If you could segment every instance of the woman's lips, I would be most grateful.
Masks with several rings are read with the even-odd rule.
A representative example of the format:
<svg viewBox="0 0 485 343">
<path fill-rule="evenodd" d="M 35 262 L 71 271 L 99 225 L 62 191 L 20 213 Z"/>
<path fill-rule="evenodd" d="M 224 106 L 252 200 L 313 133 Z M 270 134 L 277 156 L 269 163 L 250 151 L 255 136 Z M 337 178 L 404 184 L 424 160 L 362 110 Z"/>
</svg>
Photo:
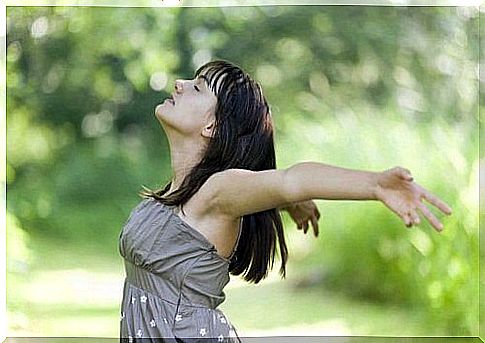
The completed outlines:
<svg viewBox="0 0 485 343">
<path fill-rule="evenodd" d="M 175 106 L 175 103 L 173 99 L 169 98 L 168 98 L 163 102 L 168 102 Z"/>
</svg>

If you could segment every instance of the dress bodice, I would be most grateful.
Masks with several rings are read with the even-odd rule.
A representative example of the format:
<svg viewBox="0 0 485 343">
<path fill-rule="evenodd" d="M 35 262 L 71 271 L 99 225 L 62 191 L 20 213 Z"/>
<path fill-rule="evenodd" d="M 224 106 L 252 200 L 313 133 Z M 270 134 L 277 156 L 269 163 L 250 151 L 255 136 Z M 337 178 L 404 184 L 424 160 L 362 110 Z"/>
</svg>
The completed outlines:
<svg viewBox="0 0 485 343">
<path fill-rule="evenodd" d="M 219 255 L 214 245 L 201 233 L 182 220 L 170 207 L 152 198 L 142 200 L 132 211 L 119 236 L 119 252 L 124 259 L 126 275 L 121 314 L 121 335 L 127 337 L 182 337 L 216 337 L 220 343 L 236 336 L 234 327 L 217 307 L 225 300 L 224 288 L 229 281 L 229 260 Z"/>
</svg>

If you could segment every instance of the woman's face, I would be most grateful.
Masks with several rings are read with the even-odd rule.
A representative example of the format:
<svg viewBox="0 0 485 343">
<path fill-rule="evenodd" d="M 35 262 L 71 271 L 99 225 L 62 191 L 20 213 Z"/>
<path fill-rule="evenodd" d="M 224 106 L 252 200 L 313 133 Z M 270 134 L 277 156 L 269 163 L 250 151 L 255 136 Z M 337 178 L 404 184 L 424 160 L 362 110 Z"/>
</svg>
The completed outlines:
<svg viewBox="0 0 485 343">
<path fill-rule="evenodd" d="M 209 126 L 214 122 L 215 116 L 214 114 L 217 102 L 217 98 L 208 86 L 203 75 L 193 80 L 175 80 L 175 90 L 172 94 L 172 98 L 167 98 L 163 103 L 158 105 L 155 110 L 155 114 L 165 131 L 169 130 L 176 131 L 185 136 L 199 136 L 210 137 L 213 126 Z"/>
</svg>

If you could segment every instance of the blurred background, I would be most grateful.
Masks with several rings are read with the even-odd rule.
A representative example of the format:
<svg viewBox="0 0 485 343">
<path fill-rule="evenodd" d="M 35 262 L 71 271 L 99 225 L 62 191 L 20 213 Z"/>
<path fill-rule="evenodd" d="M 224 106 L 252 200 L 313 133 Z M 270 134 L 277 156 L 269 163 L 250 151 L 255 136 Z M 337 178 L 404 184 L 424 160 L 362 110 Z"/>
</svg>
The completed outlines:
<svg viewBox="0 0 485 343">
<path fill-rule="evenodd" d="M 141 200 L 137 195 L 142 184 L 153 189 L 171 180 L 170 158 L 166 138 L 154 115 L 155 106 L 172 92 L 175 78 L 192 78 L 196 68 L 211 59 L 222 58 L 236 63 L 260 82 L 272 108 L 275 125 L 278 168 L 285 168 L 295 163 L 312 160 L 348 168 L 380 171 L 399 165 L 410 169 L 416 181 L 453 207 L 453 216 L 445 217 L 434 206 L 428 206 L 446 226 L 440 235 L 425 221 L 410 230 L 382 204 L 370 201 L 317 201 L 321 213 L 319 238 L 315 239 L 311 230 L 304 236 L 285 212 L 285 232 L 290 255 L 286 280 L 278 276 L 279 259 L 268 279 L 252 286 L 233 276 L 225 291 L 227 298 L 221 306 L 242 336 L 291 335 L 445 335 L 478 336 L 478 262 L 479 108 L 485 105 L 478 97 L 479 7 L 284 6 L 255 7 L 183 8 L 7 7 L 7 284 L 8 336 L 64 336 L 117 337 L 124 270 L 118 251 L 118 235 L 132 208 Z"/>
</svg>

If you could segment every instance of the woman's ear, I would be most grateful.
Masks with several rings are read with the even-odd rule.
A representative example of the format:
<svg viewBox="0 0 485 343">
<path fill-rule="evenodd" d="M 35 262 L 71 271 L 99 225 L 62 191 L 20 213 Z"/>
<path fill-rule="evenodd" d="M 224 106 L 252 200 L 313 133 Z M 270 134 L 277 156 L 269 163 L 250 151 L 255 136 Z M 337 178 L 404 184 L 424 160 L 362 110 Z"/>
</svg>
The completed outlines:
<svg viewBox="0 0 485 343">
<path fill-rule="evenodd" d="M 210 121 L 208 124 L 203 127 L 201 134 L 202 136 L 207 138 L 211 138 L 215 127 L 215 123 L 214 121 Z"/>
</svg>

